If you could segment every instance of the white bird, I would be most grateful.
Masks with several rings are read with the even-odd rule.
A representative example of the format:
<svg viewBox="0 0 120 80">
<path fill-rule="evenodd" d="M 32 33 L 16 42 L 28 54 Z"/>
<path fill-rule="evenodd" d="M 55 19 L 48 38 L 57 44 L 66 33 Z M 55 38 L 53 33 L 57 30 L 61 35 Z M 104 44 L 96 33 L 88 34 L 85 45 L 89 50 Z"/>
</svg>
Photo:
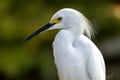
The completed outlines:
<svg viewBox="0 0 120 80">
<path fill-rule="evenodd" d="M 92 30 L 89 22 L 83 15 L 83 14 L 76 10 L 69 8 L 64 8 L 55 13 L 48 24 L 47 24 L 38 30 L 27 38 L 26 41 L 30 40 L 32 38 L 38 34 L 44 31 L 55 29 L 61 29 L 56 36 L 54 41 L 53 44 L 53 48 L 54 58 L 60 80 L 105 80 L 106 78 L 106 73 L 104 60 L 102 55 L 100 51 L 92 41 L 83 34 L 86 33 L 90 38 L 91 36 Z"/>
</svg>

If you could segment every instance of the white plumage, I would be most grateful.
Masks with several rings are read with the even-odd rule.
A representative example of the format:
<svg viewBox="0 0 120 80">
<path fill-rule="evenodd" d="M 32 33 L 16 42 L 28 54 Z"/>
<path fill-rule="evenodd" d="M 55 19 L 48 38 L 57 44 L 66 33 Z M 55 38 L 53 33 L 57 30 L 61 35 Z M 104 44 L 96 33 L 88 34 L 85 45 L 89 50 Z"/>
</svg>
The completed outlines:
<svg viewBox="0 0 120 80">
<path fill-rule="evenodd" d="M 64 8 L 55 13 L 50 21 L 49 25 L 50 24 L 52 24 L 51 27 L 47 28 L 47 29 L 48 30 L 57 29 L 61 29 L 56 36 L 54 41 L 53 44 L 54 57 L 56 66 L 58 71 L 58 73 L 60 80 L 105 80 L 106 76 L 105 73 L 106 75 L 105 69 L 105 65 L 103 57 L 100 51 L 99 50 L 91 40 L 84 35 L 84 33 L 90 37 L 91 37 L 91 33 L 93 32 L 90 25 L 89 21 L 79 12 L 73 9 L 68 8 Z M 31 39 L 34 35 L 36 35 L 39 33 L 35 34 L 37 32 L 42 32 L 41 29 L 31 35 L 32 37 L 28 37 L 27 40 Z M 44 28 L 46 26 L 45 24 Z M 46 28 L 44 29 L 45 30 L 46 30 Z"/>
</svg>

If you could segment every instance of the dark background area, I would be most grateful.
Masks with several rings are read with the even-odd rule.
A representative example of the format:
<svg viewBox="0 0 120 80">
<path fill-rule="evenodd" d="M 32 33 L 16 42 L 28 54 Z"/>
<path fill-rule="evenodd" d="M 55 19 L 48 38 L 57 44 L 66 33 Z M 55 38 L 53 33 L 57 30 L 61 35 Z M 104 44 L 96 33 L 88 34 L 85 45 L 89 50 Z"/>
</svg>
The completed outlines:
<svg viewBox="0 0 120 80">
<path fill-rule="evenodd" d="M 95 30 L 95 37 L 93 41 L 98 47 L 101 51 L 102 52 L 105 59 L 107 72 L 107 80 L 120 80 L 120 1 L 118 0 L 71 0 L 67 1 L 63 0 L 0 0 L 0 80 L 58 80 L 58 78 L 56 68 L 54 62 L 52 51 L 52 42 L 58 30 L 50 31 L 44 33 L 39 36 L 38 36 L 27 43 L 23 43 L 24 39 L 29 35 L 42 26 L 47 23 L 55 12 L 62 8 L 67 8 L 65 7 L 73 8 L 79 11 L 85 15 L 90 21 L 93 25 Z"/>
</svg>

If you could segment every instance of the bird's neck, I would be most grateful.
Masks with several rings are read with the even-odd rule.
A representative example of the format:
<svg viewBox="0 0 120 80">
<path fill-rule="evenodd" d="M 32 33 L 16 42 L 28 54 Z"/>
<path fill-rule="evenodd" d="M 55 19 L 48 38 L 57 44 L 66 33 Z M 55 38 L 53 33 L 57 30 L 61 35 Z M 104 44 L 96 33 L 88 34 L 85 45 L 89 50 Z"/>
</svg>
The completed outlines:
<svg viewBox="0 0 120 80">
<path fill-rule="evenodd" d="M 72 31 L 68 29 L 64 29 L 64 30 L 59 31 L 55 38 L 54 43 L 53 43 L 55 46 L 68 47 L 72 46 L 74 41 L 78 39 L 80 36 L 80 34 L 83 34 L 81 33 L 80 32 L 76 30 L 77 31 L 72 30 Z"/>
<path fill-rule="evenodd" d="M 78 25 L 76 23 L 73 28 L 73 26 L 72 26 L 64 30 L 67 31 L 71 34 L 71 36 L 74 40 L 74 38 L 78 38 L 82 33 L 83 35 L 84 29 L 81 25 L 79 26 L 78 27 L 79 23 Z"/>
<path fill-rule="evenodd" d="M 69 46 L 70 44 L 68 43 L 71 43 L 73 39 L 71 33 L 66 30 L 62 30 L 60 31 L 59 31 L 55 38 L 54 43 L 55 46 L 63 46 L 61 47 L 65 46 Z"/>
</svg>

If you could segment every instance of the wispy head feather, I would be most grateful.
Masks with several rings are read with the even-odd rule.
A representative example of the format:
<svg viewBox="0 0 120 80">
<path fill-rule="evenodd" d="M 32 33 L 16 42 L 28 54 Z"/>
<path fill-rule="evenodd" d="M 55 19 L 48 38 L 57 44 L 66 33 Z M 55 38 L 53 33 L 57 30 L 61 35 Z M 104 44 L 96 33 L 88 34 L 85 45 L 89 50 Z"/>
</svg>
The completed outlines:
<svg viewBox="0 0 120 80">
<path fill-rule="evenodd" d="M 84 27 L 84 32 L 83 33 L 91 39 L 91 37 L 94 37 L 94 31 L 92 25 L 88 19 L 84 16 L 81 14 L 82 16 L 81 15 L 82 19 L 82 24 L 83 22 L 82 27 Z"/>
</svg>

